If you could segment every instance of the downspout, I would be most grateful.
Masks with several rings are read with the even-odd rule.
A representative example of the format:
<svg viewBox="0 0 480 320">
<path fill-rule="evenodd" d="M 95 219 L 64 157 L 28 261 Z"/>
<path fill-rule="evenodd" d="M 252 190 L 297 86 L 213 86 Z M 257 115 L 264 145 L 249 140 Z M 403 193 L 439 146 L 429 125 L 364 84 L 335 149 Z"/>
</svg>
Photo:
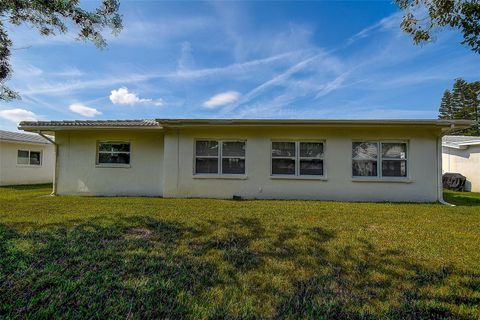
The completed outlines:
<svg viewBox="0 0 480 320">
<path fill-rule="evenodd" d="M 437 189 L 438 195 L 437 193 L 438 202 L 444 205 L 450 206 L 451 207 L 456 206 L 447 202 L 443 199 L 443 193 L 442 172 L 442 137 L 438 135 L 437 140 Z"/>
<path fill-rule="evenodd" d="M 57 173 L 58 155 L 58 149 L 59 151 L 58 145 L 56 142 L 49 137 L 45 135 L 40 131 L 36 132 L 42 137 L 53 144 L 55 147 L 55 158 L 54 173 L 53 186 L 51 195 L 53 196 L 56 195 L 57 177 L 58 177 Z"/>
</svg>

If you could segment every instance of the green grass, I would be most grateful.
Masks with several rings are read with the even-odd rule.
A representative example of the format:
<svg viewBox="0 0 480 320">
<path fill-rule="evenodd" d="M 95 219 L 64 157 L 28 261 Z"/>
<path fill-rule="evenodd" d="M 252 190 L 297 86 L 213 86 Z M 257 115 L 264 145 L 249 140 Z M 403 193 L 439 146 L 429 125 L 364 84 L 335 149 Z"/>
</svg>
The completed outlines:
<svg viewBox="0 0 480 320">
<path fill-rule="evenodd" d="M 480 193 L 468 192 L 462 192 L 447 190 L 445 190 L 444 195 L 444 199 L 448 202 L 456 205 L 467 206 L 480 206 Z"/>
<path fill-rule="evenodd" d="M 390 204 L 301 201 L 235 201 L 196 199 L 49 197 L 50 186 L 0 187 L 0 318 L 36 319 L 63 318 L 127 318 L 135 319 L 158 318 L 182 319 L 186 318 L 251 319 L 263 318 L 360 319 L 479 319 L 480 312 L 480 207 L 470 206 L 449 207 L 435 204 Z M 458 199 L 455 193 L 447 193 L 448 197 Z"/>
</svg>

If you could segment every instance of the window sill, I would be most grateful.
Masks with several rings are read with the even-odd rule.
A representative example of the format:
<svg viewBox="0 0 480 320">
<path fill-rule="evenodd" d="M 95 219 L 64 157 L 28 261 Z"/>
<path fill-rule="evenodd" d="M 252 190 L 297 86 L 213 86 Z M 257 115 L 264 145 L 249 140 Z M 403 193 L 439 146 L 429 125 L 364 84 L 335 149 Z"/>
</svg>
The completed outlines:
<svg viewBox="0 0 480 320">
<path fill-rule="evenodd" d="M 102 164 L 98 165 L 98 164 L 94 166 L 97 168 L 131 168 L 131 165 L 120 165 L 116 164 L 118 165 L 112 164 Z"/>
<path fill-rule="evenodd" d="M 247 175 L 243 175 L 241 174 L 237 175 L 231 174 L 194 174 L 193 177 L 195 179 L 218 179 L 237 180 L 245 180 L 248 178 Z"/>
<path fill-rule="evenodd" d="M 360 178 L 352 178 L 352 182 L 366 182 L 385 183 L 411 183 L 414 181 L 409 178 L 364 178 L 358 177 Z"/>
<path fill-rule="evenodd" d="M 16 167 L 25 168 L 40 168 L 43 166 L 41 165 L 27 165 L 17 164 Z"/>
<path fill-rule="evenodd" d="M 285 175 L 272 175 L 271 174 L 270 179 L 277 180 L 311 180 L 322 181 L 326 181 L 328 180 L 326 176 L 303 176 Z"/>
</svg>

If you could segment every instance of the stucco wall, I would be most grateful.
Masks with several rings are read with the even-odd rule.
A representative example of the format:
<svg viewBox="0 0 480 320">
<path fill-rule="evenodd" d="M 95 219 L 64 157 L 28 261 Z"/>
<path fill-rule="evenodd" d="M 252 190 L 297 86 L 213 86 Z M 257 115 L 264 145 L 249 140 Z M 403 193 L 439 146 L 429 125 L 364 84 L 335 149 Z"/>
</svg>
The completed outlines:
<svg viewBox="0 0 480 320">
<path fill-rule="evenodd" d="M 446 147 L 443 147 L 442 162 L 443 172 L 459 173 L 463 175 L 467 178 L 466 187 L 467 191 L 480 192 L 480 146 L 472 146 L 467 149 L 458 149 Z"/>
<path fill-rule="evenodd" d="M 0 185 L 14 185 L 27 184 L 50 183 L 53 181 L 54 165 L 55 161 L 54 146 L 50 144 L 46 145 L 11 142 L 0 141 Z M 17 164 L 17 158 L 18 150 L 23 150 L 42 151 L 42 161 L 40 166 L 20 165 Z"/>
<path fill-rule="evenodd" d="M 233 127 L 211 128 L 204 127 L 196 128 L 170 129 L 165 136 L 164 180 L 164 197 L 209 197 L 230 198 L 234 195 L 250 198 L 270 199 L 274 198 L 283 199 L 312 199 L 366 201 L 406 201 L 429 202 L 437 201 L 438 171 L 437 135 L 439 132 L 434 129 L 410 128 L 358 128 L 342 129 L 338 128 L 276 127 L 265 128 Z M 352 140 L 371 140 L 400 139 L 409 141 L 408 159 L 409 177 L 408 182 L 387 182 L 379 180 L 374 182 L 354 181 L 352 177 L 351 161 L 352 153 Z M 270 176 L 270 145 L 272 139 L 299 140 L 325 140 L 325 168 L 326 180 L 277 179 Z M 230 179 L 197 177 L 193 174 L 194 160 L 194 140 L 202 138 L 231 139 L 246 139 L 246 176 L 242 179 Z"/>
<path fill-rule="evenodd" d="M 110 195 L 114 196 L 127 195 L 162 196 L 163 143 L 163 135 L 160 131 L 136 130 L 123 131 L 60 131 L 56 133 L 56 141 L 59 145 L 57 188 L 57 194 L 61 195 L 70 194 L 101 195 Z M 131 165 L 127 168 L 109 168 L 96 166 L 96 147 L 97 141 L 129 141 L 131 145 Z"/>
</svg>

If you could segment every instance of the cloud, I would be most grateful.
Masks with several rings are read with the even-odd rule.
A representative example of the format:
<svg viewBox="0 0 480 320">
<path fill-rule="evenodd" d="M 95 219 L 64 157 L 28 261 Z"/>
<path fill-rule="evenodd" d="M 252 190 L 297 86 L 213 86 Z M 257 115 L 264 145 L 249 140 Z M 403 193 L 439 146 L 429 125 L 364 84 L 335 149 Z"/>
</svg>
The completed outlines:
<svg viewBox="0 0 480 320">
<path fill-rule="evenodd" d="M 85 106 L 85 105 L 78 103 L 74 103 L 69 106 L 69 110 L 73 112 L 81 115 L 87 117 L 93 117 L 97 115 L 101 115 L 102 113 L 97 110 L 97 109 Z"/>
<path fill-rule="evenodd" d="M 179 72 L 188 70 L 192 68 L 194 64 L 193 51 L 191 43 L 187 41 L 186 41 L 182 43 L 180 57 L 178 61 L 178 68 Z"/>
<path fill-rule="evenodd" d="M 237 101 L 240 96 L 239 92 L 233 91 L 228 91 L 215 95 L 203 103 L 202 106 L 206 108 L 211 109 L 221 106 L 233 103 L 233 102 Z"/>
<path fill-rule="evenodd" d="M 122 87 L 116 90 L 112 90 L 109 98 L 113 104 L 129 105 L 142 104 L 140 103 L 152 104 L 158 106 L 164 105 L 161 99 L 152 100 L 154 99 L 147 99 L 141 98 L 135 93 L 129 92 L 127 87 Z"/>
<path fill-rule="evenodd" d="M 18 123 L 22 121 L 35 121 L 38 119 L 36 114 L 30 111 L 24 109 L 16 108 L 14 109 L 0 110 L 0 118 L 2 118 L 15 123 Z"/>
</svg>

